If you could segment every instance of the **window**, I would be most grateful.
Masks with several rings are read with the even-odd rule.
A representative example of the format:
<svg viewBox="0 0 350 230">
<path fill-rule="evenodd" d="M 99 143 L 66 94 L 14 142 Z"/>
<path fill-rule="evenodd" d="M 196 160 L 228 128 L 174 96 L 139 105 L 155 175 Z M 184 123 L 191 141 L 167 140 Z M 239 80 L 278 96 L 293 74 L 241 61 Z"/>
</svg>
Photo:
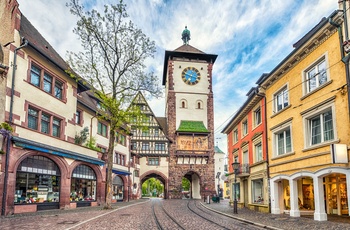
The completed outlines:
<svg viewBox="0 0 350 230">
<path fill-rule="evenodd" d="M 261 142 L 257 144 L 256 144 L 254 148 L 255 148 L 255 162 L 258 162 L 263 160 L 262 155 L 262 146 Z"/>
<path fill-rule="evenodd" d="M 107 148 L 99 146 L 97 147 L 99 148 L 101 153 L 106 153 L 107 152 Z"/>
<path fill-rule="evenodd" d="M 259 106 L 254 112 L 254 126 L 259 126 L 257 125 L 261 124 L 261 109 Z"/>
<path fill-rule="evenodd" d="M 41 132 L 44 133 L 49 134 L 50 120 L 50 115 L 42 113 L 41 126 Z"/>
<path fill-rule="evenodd" d="M 61 124 L 61 120 L 56 118 L 53 118 L 53 124 L 52 128 L 53 130 L 52 135 L 56 137 L 60 137 L 60 132 L 61 126 L 60 128 Z"/>
<path fill-rule="evenodd" d="M 38 129 L 38 114 L 39 114 L 38 110 L 31 108 L 29 108 L 28 111 L 28 128 L 36 130 Z"/>
<path fill-rule="evenodd" d="M 44 76 L 43 87 L 44 91 L 48 92 L 49 93 L 53 92 L 52 91 L 52 77 L 49 75 L 45 73 Z"/>
<path fill-rule="evenodd" d="M 150 121 L 150 117 L 148 116 L 143 116 L 142 118 L 142 122 L 145 123 L 149 123 Z"/>
<path fill-rule="evenodd" d="M 305 81 L 306 93 L 310 93 L 311 92 L 317 88 L 321 86 L 328 81 L 327 73 L 326 68 L 326 61 L 324 57 L 310 68 L 306 70 L 304 74 L 305 76 Z"/>
<path fill-rule="evenodd" d="M 276 125 L 274 129 L 271 130 L 273 134 L 273 152 L 274 156 L 277 156 L 289 153 L 293 151 L 292 139 L 293 141 L 292 134 L 292 119 L 290 118 L 289 120 L 284 122 L 284 123 Z"/>
<path fill-rule="evenodd" d="M 196 103 L 196 108 L 199 109 L 203 109 L 203 102 L 200 100 L 199 99 Z"/>
<path fill-rule="evenodd" d="M 247 135 L 248 133 L 248 120 L 244 120 L 246 121 L 243 121 L 242 126 L 242 132 L 243 136 Z"/>
<path fill-rule="evenodd" d="M 17 169 L 15 187 L 16 185 L 16 191 L 14 201 L 15 204 L 21 204 L 39 202 L 59 202 L 59 194 L 61 186 L 61 180 L 59 167 L 53 161 L 48 158 L 41 156 L 29 156 L 22 161 L 19 165 Z M 39 192 L 33 190 L 39 190 L 43 188 L 51 191 L 51 195 L 47 196 L 39 195 Z"/>
<path fill-rule="evenodd" d="M 131 150 L 137 150 L 137 143 L 135 142 L 131 142 Z"/>
<path fill-rule="evenodd" d="M 243 160 L 242 164 L 244 165 L 245 164 L 249 164 L 249 159 L 248 150 L 244 150 L 243 153 Z"/>
<path fill-rule="evenodd" d="M 31 66 L 30 79 L 30 83 L 38 87 L 40 86 L 40 81 L 41 69 L 37 67 L 34 65 Z"/>
<path fill-rule="evenodd" d="M 126 136 L 120 133 L 116 133 L 116 142 L 124 146 L 126 146 Z"/>
<path fill-rule="evenodd" d="M 131 132 L 134 137 L 135 137 L 137 133 L 137 129 L 135 128 L 131 128 Z"/>
<path fill-rule="evenodd" d="M 75 123 L 79 125 L 81 125 L 82 121 L 81 120 L 81 111 L 77 110 L 75 116 Z"/>
<path fill-rule="evenodd" d="M 29 106 L 28 111 L 28 128 L 39 131 L 46 134 L 57 137 L 61 137 L 61 123 L 62 119 L 59 118 L 35 108 Z"/>
<path fill-rule="evenodd" d="M 71 177 L 71 195 L 70 197 L 71 201 L 94 201 L 96 197 L 96 189 L 97 185 L 96 180 L 96 175 L 92 168 L 88 166 L 84 165 L 78 165 L 74 170 Z"/>
<path fill-rule="evenodd" d="M 134 170 L 134 175 L 135 177 L 139 177 L 139 170 Z"/>
<path fill-rule="evenodd" d="M 275 134 L 276 141 L 277 145 L 277 155 L 281 155 L 286 153 L 291 152 L 291 136 L 289 126 L 288 128 Z"/>
<path fill-rule="evenodd" d="M 288 90 L 287 86 L 285 86 L 278 92 L 274 95 L 274 112 L 277 112 L 285 108 L 289 105 L 289 99 Z"/>
<path fill-rule="evenodd" d="M 165 149 L 165 143 L 155 143 L 155 150 L 160 151 L 164 151 Z"/>
<path fill-rule="evenodd" d="M 148 157 L 148 165 L 159 165 L 159 158 L 157 157 Z"/>
<path fill-rule="evenodd" d="M 113 163 L 124 166 L 126 165 L 126 155 L 118 153 L 115 153 L 114 161 Z"/>
<path fill-rule="evenodd" d="M 334 138 L 333 128 L 333 124 L 332 111 L 329 111 L 322 113 L 314 117 L 309 120 L 309 124 L 311 132 L 311 145 L 318 144 L 322 142 L 324 142 L 335 139 Z"/>
<path fill-rule="evenodd" d="M 321 105 L 317 106 L 316 105 L 314 110 L 309 111 L 305 114 L 302 114 L 304 122 L 305 134 L 306 140 L 305 138 L 306 147 L 317 145 L 322 143 L 326 143 L 332 141 L 336 139 L 336 130 L 334 112 L 334 106 L 333 102 L 332 102 Z"/>
<path fill-rule="evenodd" d="M 149 150 L 149 143 L 147 142 L 143 142 L 142 145 L 142 150 Z"/>
<path fill-rule="evenodd" d="M 256 180 L 252 180 L 252 202 L 255 203 L 264 203 L 263 196 L 263 179 L 258 179 Z"/>
<path fill-rule="evenodd" d="M 182 99 L 181 102 L 181 108 L 187 108 L 187 101 L 184 99 Z"/>
<path fill-rule="evenodd" d="M 158 137 L 159 135 L 159 130 L 160 129 L 156 128 L 154 130 L 154 136 Z"/>
<path fill-rule="evenodd" d="M 33 64 L 31 64 L 30 76 L 29 79 L 30 83 L 57 98 L 61 100 L 63 99 L 63 97 L 64 83 L 57 78 L 50 74 L 45 70 L 37 65 Z"/>
<path fill-rule="evenodd" d="M 233 142 L 236 143 L 238 142 L 238 129 L 236 128 L 233 132 Z"/>
<path fill-rule="evenodd" d="M 142 136 L 147 137 L 149 136 L 149 130 L 148 129 L 146 130 L 142 130 Z"/>
<path fill-rule="evenodd" d="M 107 137 L 107 126 L 104 124 L 100 122 L 98 122 L 98 128 L 97 133 L 105 137 Z"/>
</svg>

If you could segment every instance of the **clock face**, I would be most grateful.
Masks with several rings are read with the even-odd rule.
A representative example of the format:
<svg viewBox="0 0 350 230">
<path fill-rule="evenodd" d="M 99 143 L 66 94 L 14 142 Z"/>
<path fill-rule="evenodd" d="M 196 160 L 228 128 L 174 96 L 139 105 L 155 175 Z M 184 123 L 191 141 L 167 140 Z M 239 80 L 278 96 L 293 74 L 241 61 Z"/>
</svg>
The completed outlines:
<svg viewBox="0 0 350 230">
<path fill-rule="evenodd" d="M 190 85 L 194 85 L 198 83 L 200 79 L 201 78 L 200 73 L 196 68 L 192 67 L 186 67 L 182 72 L 182 79 L 186 84 Z"/>
</svg>

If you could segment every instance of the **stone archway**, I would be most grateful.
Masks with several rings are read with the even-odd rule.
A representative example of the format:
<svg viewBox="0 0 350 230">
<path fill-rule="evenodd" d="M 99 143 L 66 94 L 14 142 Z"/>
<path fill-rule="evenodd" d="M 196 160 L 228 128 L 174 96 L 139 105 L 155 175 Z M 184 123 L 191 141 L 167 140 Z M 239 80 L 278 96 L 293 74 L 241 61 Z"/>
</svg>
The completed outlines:
<svg viewBox="0 0 350 230">
<path fill-rule="evenodd" d="M 200 177 L 197 173 L 193 171 L 189 171 L 183 176 L 190 181 L 191 185 L 191 193 L 190 198 L 195 199 L 201 199 L 200 179 Z"/>
<path fill-rule="evenodd" d="M 141 191 L 142 189 L 142 184 L 147 180 L 151 178 L 153 178 L 157 179 L 163 183 L 164 187 L 164 199 L 168 199 L 168 178 L 162 173 L 158 171 L 154 170 L 150 170 L 140 176 L 140 185 L 138 186 Z M 142 191 L 141 192 L 142 194 Z"/>
</svg>

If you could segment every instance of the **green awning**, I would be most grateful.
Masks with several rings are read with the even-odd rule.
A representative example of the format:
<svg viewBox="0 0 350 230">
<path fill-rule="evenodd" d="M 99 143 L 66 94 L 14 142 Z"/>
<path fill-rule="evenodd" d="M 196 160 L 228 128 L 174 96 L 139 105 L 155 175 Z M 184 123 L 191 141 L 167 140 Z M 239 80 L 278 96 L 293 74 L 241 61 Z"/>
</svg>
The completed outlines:
<svg viewBox="0 0 350 230">
<path fill-rule="evenodd" d="M 182 132 L 199 133 L 210 133 L 204 125 L 202 121 L 186 121 L 182 120 L 178 129 L 177 132 Z"/>
</svg>

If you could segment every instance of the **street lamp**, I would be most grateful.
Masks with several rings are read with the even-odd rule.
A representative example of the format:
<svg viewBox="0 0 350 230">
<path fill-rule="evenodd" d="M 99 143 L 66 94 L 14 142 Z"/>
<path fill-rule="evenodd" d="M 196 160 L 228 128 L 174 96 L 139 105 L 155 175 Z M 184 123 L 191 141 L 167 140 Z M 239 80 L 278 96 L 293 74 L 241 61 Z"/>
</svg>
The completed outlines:
<svg viewBox="0 0 350 230">
<path fill-rule="evenodd" d="M 236 189 L 236 176 L 237 176 L 240 165 L 240 163 L 236 161 L 238 160 L 236 159 L 235 158 L 235 162 L 232 163 L 232 169 L 233 167 L 235 177 L 234 178 L 234 196 L 233 211 L 234 214 L 237 214 L 237 204 Z"/>
</svg>

